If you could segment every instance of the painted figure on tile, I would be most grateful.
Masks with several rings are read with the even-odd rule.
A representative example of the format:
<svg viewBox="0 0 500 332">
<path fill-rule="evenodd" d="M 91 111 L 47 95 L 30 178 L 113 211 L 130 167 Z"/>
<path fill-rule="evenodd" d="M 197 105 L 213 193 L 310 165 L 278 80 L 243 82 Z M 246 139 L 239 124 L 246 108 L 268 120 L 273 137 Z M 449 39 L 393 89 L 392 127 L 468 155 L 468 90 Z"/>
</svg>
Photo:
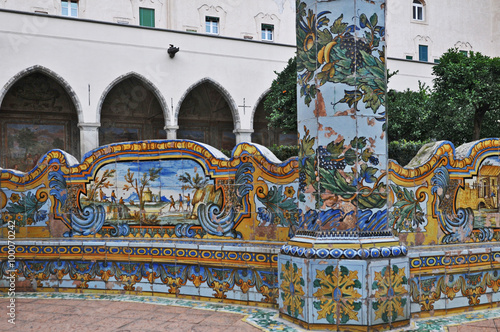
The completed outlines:
<svg viewBox="0 0 500 332">
<path fill-rule="evenodd" d="M 178 204 L 179 204 L 178 210 L 181 211 L 183 210 L 183 199 L 182 194 L 179 194 Z"/>
<path fill-rule="evenodd" d="M 172 195 L 170 195 L 169 200 L 170 198 L 170 202 L 169 213 L 172 209 L 173 208 L 175 212 L 176 210 L 175 205 L 175 201 Z"/>
<path fill-rule="evenodd" d="M 116 203 L 116 197 L 115 190 L 112 190 L 111 197 L 113 203 Z"/>
<path fill-rule="evenodd" d="M 190 193 L 188 193 L 186 197 L 185 195 L 186 201 L 186 211 L 190 211 L 191 207 L 191 200 Z"/>
</svg>

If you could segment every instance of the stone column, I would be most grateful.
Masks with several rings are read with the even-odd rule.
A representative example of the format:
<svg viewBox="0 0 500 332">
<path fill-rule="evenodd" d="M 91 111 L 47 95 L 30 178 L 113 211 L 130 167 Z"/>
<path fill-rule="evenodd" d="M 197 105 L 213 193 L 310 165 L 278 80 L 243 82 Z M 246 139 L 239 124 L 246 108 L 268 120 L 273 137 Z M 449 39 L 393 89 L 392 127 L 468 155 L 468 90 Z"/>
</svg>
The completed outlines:
<svg viewBox="0 0 500 332">
<path fill-rule="evenodd" d="M 79 123 L 78 126 L 80 130 L 80 138 L 81 158 L 89 151 L 93 150 L 99 146 L 99 135 L 98 130 L 101 124 L 99 123 Z"/>
<path fill-rule="evenodd" d="M 168 125 L 170 126 L 165 126 L 164 129 L 166 131 L 167 135 L 167 139 L 171 140 L 175 140 L 177 137 L 176 133 L 179 128 L 178 126 L 174 125 Z"/>
<path fill-rule="evenodd" d="M 236 144 L 239 144 L 245 142 L 251 142 L 251 134 L 253 133 L 253 129 L 240 129 L 242 128 L 233 130 L 233 134 L 234 132 L 236 136 Z"/>
<path fill-rule="evenodd" d="M 297 14 L 298 124 L 299 136 L 299 218 L 295 235 L 282 249 L 279 257 L 280 315 L 306 328 L 327 328 L 337 330 L 360 330 L 394 328 L 408 323 L 410 301 L 408 291 L 409 265 L 405 249 L 393 235 L 387 216 L 387 147 L 385 101 L 386 86 L 385 45 L 385 0 L 303 0 L 298 3 Z"/>
</svg>

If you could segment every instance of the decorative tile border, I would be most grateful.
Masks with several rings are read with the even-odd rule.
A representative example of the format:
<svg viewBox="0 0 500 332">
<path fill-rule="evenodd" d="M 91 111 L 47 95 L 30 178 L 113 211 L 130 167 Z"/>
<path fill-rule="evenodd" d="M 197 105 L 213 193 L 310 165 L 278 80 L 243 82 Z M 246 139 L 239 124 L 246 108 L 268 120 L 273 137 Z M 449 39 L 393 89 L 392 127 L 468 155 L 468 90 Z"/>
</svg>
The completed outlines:
<svg viewBox="0 0 500 332">
<path fill-rule="evenodd" d="M 483 266 L 490 266 L 496 264 L 500 264 L 500 252 L 466 253 L 461 253 L 423 256 L 415 257 L 410 257 L 410 266 L 412 270 L 418 270 L 422 273 L 426 273 L 435 274 L 437 268 L 438 269 L 453 268 L 451 269 L 468 268 L 477 269 Z"/>
<path fill-rule="evenodd" d="M 30 280 L 35 283 L 33 287 L 29 287 L 23 291 L 41 290 L 46 292 L 63 291 L 79 291 L 121 293 L 130 292 L 139 296 L 157 293 L 174 295 L 180 298 L 190 298 L 200 300 L 216 299 L 223 302 L 247 304 L 258 306 L 274 307 L 277 303 L 278 292 L 277 279 L 277 269 L 267 268 L 258 269 L 247 266 L 231 267 L 220 265 L 216 267 L 195 264 L 139 262 L 126 261 L 118 262 L 86 260 L 56 260 L 24 260 L 16 261 L 13 271 L 19 281 Z M 9 263 L 5 261 L 0 264 L 0 291 L 6 291 L 7 280 L 5 276 Z"/>
<path fill-rule="evenodd" d="M 16 245 L 16 259 L 25 259 L 50 260 L 56 258 L 64 260 L 77 259 L 96 260 L 121 261 L 125 260 L 136 261 L 169 262 L 177 262 L 210 265 L 223 265 L 239 266 L 268 267 L 277 265 L 277 255 L 279 251 L 279 245 L 262 247 L 254 244 L 250 247 L 239 247 L 235 245 L 212 245 L 176 243 L 142 242 L 138 243 L 122 241 L 95 242 L 77 242 L 73 241 L 48 243 L 26 241 Z M 8 257 L 8 246 L 5 241 L 0 241 L 0 259 Z"/>
<path fill-rule="evenodd" d="M 366 249 L 354 249 L 350 248 L 346 249 L 338 248 L 330 249 L 322 248 L 318 249 L 312 248 L 307 248 L 289 245 L 283 245 L 280 252 L 281 254 L 293 256 L 297 257 L 310 258 L 333 259 L 338 259 L 342 258 L 349 259 L 384 258 L 406 256 L 407 252 L 407 248 L 403 245 L 399 246 L 385 247 L 377 247 Z"/>
</svg>

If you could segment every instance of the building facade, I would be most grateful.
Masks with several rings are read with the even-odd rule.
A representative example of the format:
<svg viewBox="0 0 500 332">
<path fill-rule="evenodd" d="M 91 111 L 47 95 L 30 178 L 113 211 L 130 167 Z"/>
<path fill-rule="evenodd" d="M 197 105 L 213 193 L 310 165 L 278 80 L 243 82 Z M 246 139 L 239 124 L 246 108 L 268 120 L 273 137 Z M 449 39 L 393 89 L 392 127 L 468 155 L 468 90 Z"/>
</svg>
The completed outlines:
<svg viewBox="0 0 500 332">
<path fill-rule="evenodd" d="M 389 72 L 398 71 L 397 75 L 393 76 L 389 83 L 389 87 L 400 91 L 405 89 L 418 90 L 419 81 L 432 87 L 432 67 L 449 48 L 456 48 L 463 52 L 475 51 L 491 57 L 500 56 L 500 2 L 496 0 L 475 1 L 471 0 L 387 0 L 387 65 Z"/>
<path fill-rule="evenodd" d="M 4 1 L 0 2 L 0 56 L 2 60 L 0 83 L 2 167 L 28 170 L 50 148 L 60 148 L 80 158 L 87 152 L 101 145 L 116 142 L 164 138 L 180 138 L 191 139 L 229 150 L 239 142 L 252 141 L 263 144 L 296 144 L 296 135 L 280 135 L 279 130 L 268 130 L 266 122 L 260 121 L 254 126 L 254 118 L 263 118 L 263 101 L 272 81 L 295 53 L 295 30 L 286 27 L 293 26 L 295 9 L 292 1 L 259 1 L 250 3 L 246 1 L 214 1 L 210 3 L 199 1 L 108 1 L 82 1 Z M 180 51 L 168 53 L 177 47 Z"/>
<path fill-rule="evenodd" d="M 266 145 L 279 144 L 296 144 L 296 135 L 284 135 L 277 129 L 268 129 L 263 102 L 272 81 L 295 53 L 295 0 L 111 0 L 107 1 L 89 0 L 70 1 L 62 0 L 1 0 L 0 5 L 0 57 L 2 61 L 0 73 L 0 140 L 1 146 L 0 167 L 30 169 L 49 148 L 57 147 L 67 151 L 79 158 L 92 149 L 108 143 L 159 138 L 186 138 L 206 143 L 219 148 L 232 149 L 236 143 L 250 141 Z M 396 90 L 417 89 L 419 81 L 432 85 L 432 66 L 448 48 L 455 47 L 464 51 L 477 51 L 490 56 L 500 55 L 500 2 L 496 0 L 388 0 L 386 19 L 387 68 L 399 73 L 391 78 L 389 87 Z"/>
</svg>

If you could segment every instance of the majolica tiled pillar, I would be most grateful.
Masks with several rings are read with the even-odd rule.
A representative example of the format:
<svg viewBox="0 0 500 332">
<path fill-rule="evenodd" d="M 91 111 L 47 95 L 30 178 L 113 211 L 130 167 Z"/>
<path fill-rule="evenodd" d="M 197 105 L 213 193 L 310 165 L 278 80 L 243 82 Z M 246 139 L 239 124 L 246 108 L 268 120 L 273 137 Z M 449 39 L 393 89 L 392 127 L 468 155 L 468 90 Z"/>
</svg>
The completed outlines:
<svg viewBox="0 0 500 332">
<path fill-rule="evenodd" d="M 282 249 L 279 257 L 280 315 L 307 328 L 323 328 L 346 330 L 386 329 L 407 324 L 410 316 L 408 290 L 409 265 L 405 249 L 393 235 L 387 219 L 387 148 L 385 102 L 386 85 L 385 46 L 385 2 L 381 0 L 306 0 L 297 2 L 298 129 L 300 135 L 299 163 L 300 171 L 299 198 L 300 217 L 296 234 Z"/>
</svg>

